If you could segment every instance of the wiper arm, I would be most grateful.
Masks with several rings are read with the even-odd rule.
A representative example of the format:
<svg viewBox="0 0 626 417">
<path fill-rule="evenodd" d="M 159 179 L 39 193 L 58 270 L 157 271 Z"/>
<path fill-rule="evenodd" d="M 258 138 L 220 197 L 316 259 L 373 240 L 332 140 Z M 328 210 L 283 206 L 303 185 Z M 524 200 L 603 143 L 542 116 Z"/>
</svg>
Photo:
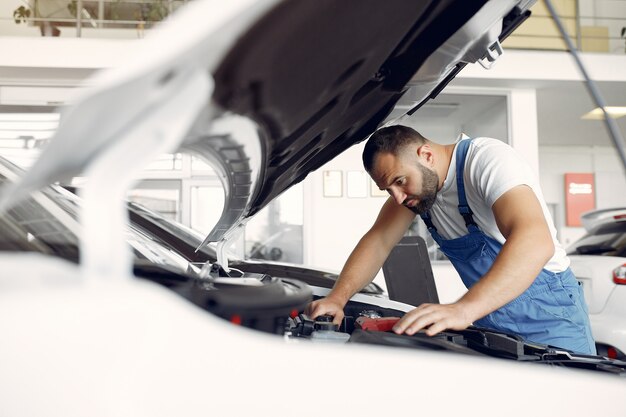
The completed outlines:
<svg viewBox="0 0 626 417">
<path fill-rule="evenodd" d="M 538 351 L 544 351 L 548 346 L 528 344 L 519 335 L 511 334 L 472 326 L 464 330 L 458 332 L 464 336 L 468 347 L 475 350 L 495 357 L 510 358 L 521 361 L 537 361 L 541 359 L 537 354 Z M 449 333 L 454 331 L 447 330 Z"/>
<path fill-rule="evenodd" d="M 463 334 L 467 343 L 467 347 L 492 356 L 530 362 L 565 366 L 575 368 L 596 370 L 621 375 L 626 375 L 626 361 L 610 359 L 598 356 L 580 354 L 546 345 L 524 341 L 520 336 L 479 328 L 471 327 L 458 333 Z"/>
</svg>

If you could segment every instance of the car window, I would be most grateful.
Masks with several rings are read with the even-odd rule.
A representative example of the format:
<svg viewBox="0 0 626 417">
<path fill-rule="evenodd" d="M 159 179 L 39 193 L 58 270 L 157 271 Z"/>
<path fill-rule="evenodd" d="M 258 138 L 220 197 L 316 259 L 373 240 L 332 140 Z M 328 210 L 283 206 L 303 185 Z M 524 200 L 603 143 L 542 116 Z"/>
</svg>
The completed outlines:
<svg viewBox="0 0 626 417">
<path fill-rule="evenodd" d="M 568 255 L 593 255 L 616 256 L 621 257 L 626 256 L 626 222 L 618 222 L 605 224 L 587 234 L 570 246 L 568 250 Z"/>
</svg>

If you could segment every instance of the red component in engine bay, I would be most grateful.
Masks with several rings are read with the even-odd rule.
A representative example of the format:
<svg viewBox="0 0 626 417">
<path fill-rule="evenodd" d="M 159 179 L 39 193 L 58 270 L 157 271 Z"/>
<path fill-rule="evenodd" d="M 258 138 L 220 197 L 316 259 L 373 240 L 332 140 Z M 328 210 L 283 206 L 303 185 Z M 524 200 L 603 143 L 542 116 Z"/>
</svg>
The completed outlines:
<svg viewBox="0 0 626 417">
<path fill-rule="evenodd" d="M 380 331 L 384 332 L 391 331 L 392 327 L 401 319 L 398 317 L 390 317 L 370 318 L 361 316 L 356 319 L 355 327 L 365 330 L 372 331 Z"/>
</svg>

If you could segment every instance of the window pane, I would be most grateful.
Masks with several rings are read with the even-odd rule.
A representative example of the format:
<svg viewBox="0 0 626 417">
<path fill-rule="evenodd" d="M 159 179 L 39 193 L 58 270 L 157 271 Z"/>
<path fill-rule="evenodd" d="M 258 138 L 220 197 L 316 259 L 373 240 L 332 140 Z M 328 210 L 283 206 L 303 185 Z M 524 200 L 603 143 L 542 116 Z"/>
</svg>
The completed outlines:
<svg viewBox="0 0 626 417">
<path fill-rule="evenodd" d="M 299 184 L 291 188 L 261 211 L 246 225 L 245 240 L 246 258 L 263 259 L 293 263 L 303 263 L 303 186 Z"/>
<path fill-rule="evenodd" d="M 179 153 L 175 154 L 163 154 L 158 157 L 145 168 L 146 171 L 152 171 L 159 170 L 166 171 L 170 170 L 173 171 L 178 171 L 182 169 L 182 155 Z"/>
<path fill-rule="evenodd" d="M 128 194 L 128 199 L 144 206 L 152 210 L 160 213 L 167 218 L 178 221 L 180 221 L 180 206 L 181 184 L 179 180 L 148 180 L 140 182 L 135 189 L 131 190 Z"/>
<path fill-rule="evenodd" d="M 192 156 L 191 159 L 191 169 L 194 174 L 200 173 L 203 175 L 216 175 L 214 169 L 206 162 L 203 159 Z"/>
<path fill-rule="evenodd" d="M 219 219 L 223 210 L 224 202 L 224 194 L 222 186 L 191 186 L 191 228 L 195 230 L 199 231 L 205 235 L 208 235 Z"/>
</svg>

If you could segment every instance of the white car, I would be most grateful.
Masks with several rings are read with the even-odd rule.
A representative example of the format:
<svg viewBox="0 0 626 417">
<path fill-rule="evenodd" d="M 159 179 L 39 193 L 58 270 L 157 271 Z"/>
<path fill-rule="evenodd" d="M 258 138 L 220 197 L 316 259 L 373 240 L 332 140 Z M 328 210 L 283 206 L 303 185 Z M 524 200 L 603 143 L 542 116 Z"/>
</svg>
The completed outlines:
<svg viewBox="0 0 626 417">
<path fill-rule="evenodd" d="M 191 1 L 138 45 L 134 59 L 89 81 L 93 88 L 64 113 L 54 138 L 19 184 L 0 190 L 0 209 L 46 185 L 81 173 L 89 179 L 84 190 L 80 266 L 39 254 L 0 253 L 0 416 L 79 416 L 336 415 L 351 416 L 447 415 L 524 416 L 531 414 L 579 416 L 622 416 L 626 407 L 626 380 L 613 374 L 623 375 L 626 363 L 525 343 L 509 335 L 472 329 L 461 333 L 447 332 L 440 337 L 408 336 L 373 330 L 334 331 L 327 322 L 312 323 L 300 315 L 308 288 L 295 281 L 232 275 L 224 247 L 244 222 L 277 196 L 352 145 L 363 140 L 384 122 L 395 104 L 410 87 L 417 98 L 416 108 L 435 95 L 467 64 L 483 61 L 487 67 L 501 52 L 499 41 L 527 18 L 531 0 L 346 1 L 216 1 Z M 218 241 L 218 263 L 205 265 L 200 277 L 170 288 L 132 276 L 132 258 L 123 240 L 128 212 L 123 198 L 134 174 L 158 154 L 181 146 L 210 158 L 223 179 L 227 196 L 223 216 L 206 241 Z M 412 306 L 358 294 L 350 302 L 348 315 L 376 324 L 376 313 L 401 314 Z M 268 333 L 228 323 L 232 322 L 271 329 Z M 563 368 L 568 364 L 607 372 Z M 280 327 L 282 335 L 268 334 Z"/>
<path fill-rule="evenodd" d="M 568 253 L 571 260 L 571 268 L 582 285 L 588 306 L 593 335 L 598 349 L 598 354 L 613 358 L 626 359 L 626 208 L 611 208 L 609 209 L 595 210 L 584 214 L 581 219 L 587 233 L 568 248 Z"/>
</svg>

